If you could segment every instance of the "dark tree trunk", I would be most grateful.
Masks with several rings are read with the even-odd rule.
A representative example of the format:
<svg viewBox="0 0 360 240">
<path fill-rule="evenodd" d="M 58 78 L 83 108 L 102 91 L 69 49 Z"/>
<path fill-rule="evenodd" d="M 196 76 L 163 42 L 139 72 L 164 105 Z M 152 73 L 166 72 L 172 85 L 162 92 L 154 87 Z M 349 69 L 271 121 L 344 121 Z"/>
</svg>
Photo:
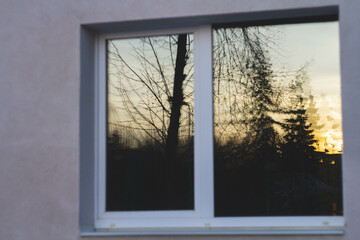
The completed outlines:
<svg viewBox="0 0 360 240">
<path fill-rule="evenodd" d="M 170 99 L 171 103 L 171 108 L 170 123 L 168 129 L 167 139 L 166 144 L 166 153 L 167 161 L 174 161 L 177 153 L 179 132 L 180 119 L 181 111 L 180 111 L 183 104 L 183 82 L 185 78 L 184 70 L 186 63 L 186 45 L 187 37 L 186 33 L 178 36 L 177 49 L 176 61 L 174 81 L 173 94 L 172 98 Z"/>
<path fill-rule="evenodd" d="M 186 44 L 187 36 L 186 34 L 178 35 L 176 60 L 174 80 L 173 91 L 173 96 L 169 98 L 171 104 L 170 121 L 167 134 L 164 164 L 164 190 L 167 194 L 166 201 L 169 205 L 165 208 L 173 209 L 177 209 L 182 206 L 181 195 L 181 185 L 183 181 L 181 177 L 181 167 L 177 154 L 179 139 L 179 130 L 181 110 L 183 103 L 183 83 L 185 78 L 184 71 L 186 63 Z"/>
</svg>

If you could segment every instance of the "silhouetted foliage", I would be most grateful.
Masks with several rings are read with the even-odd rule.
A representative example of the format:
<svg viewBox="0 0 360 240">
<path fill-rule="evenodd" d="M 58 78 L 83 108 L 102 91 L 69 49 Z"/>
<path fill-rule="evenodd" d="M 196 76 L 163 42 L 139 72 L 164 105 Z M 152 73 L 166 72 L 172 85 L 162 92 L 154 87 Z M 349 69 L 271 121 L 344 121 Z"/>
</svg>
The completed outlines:
<svg viewBox="0 0 360 240">
<path fill-rule="evenodd" d="M 118 120 L 117 129 L 132 128 L 132 137 L 136 139 L 137 144 L 124 149 L 124 142 L 119 141 L 118 130 L 108 132 L 108 145 L 116 148 L 108 148 L 107 164 L 107 200 L 107 209 L 112 211 L 117 210 L 150 210 L 193 209 L 193 139 L 191 130 L 192 100 L 192 67 L 189 59 L 192 52 L 190 47 L 192 40 L 188 34 L 182 34 L 165 37 L 151 37 L 142 39 L 141 43 L 132 47 L 131 51 L 137 60 L 136 64 L 124 58 L 121 50 L 114 41 L 109 41 L 109 47 L 110 67 L 116 68 L 115 73 L 118 77 L 112 88 L 116 90 L 114 94 L 119 96 L 125 113 L 132 121 L 125 124 L 123 118 Z"/>
<path fill-rule="evenodd" d="M 266 28 L 256 27 L 240 28 L 220 28 L 214 30 L 214 116 L 215 216 L 263 216 L 304 215 L 329 215 L 342 213 L 340 157 L 332 164 L 334 156 L 316 151 L 316 140 L 314 131 L 322 128 L 313 97 L 305 93 L 303 86 L 307 79 L 305 67 L 294 73 L 282 73 L 282 84 L 269 59 L 270 38 L 266 33 Z M 120 123 L 113 129 L 109 128 L 107 142 L 107 210 L 114 211 L 158 210 L 194 209 L 194 178 L 192 118 L 193 104 L 193 90 L 190 83 L 192 78 L 192 63 L 189 59 L 192 53 L 189 35 L 183 34 L 176 36 L 170 36 L 165 40 L 156 40 L 152 38 L 145 38 L 142 43 L 151 49 L 152 61 L 147 58 L 148 54 L 143 48 L 134 47 L 134 53 L 140 63 L 141 69 L 134 69 L 122 57 L 115 44 L 110 41 L 113 47 L 108 55 L 117 60 L 120 84 L 116 88 L 121 99 L 121 104 L 131 120 L 131 124 Z M 158 52 L 158 47 L 170 52 L 172 66 L 165 66 Z"/>
<path fill-rule="evenodd" d="M 261 39 L 263 31 L 257 27 L 251 28 L 223 28 L 215 30 L 214 47 L 214 85 L 215 173 L 215 216 L 268 216 L 291 215 L 330 215 L 334 214 L 332 204 L 340 204 L 341 200 L 333 196 L 338 190 L 324 181 L 319 176 L 324 166 L 319 165 L 319 158 L 314 146 L 317 142 L 314 135 L 314 130 L 323 128 L 317 123 L 319 119 L 314 101 L 311 96 L 306 96 L 303 86 L 308 79 L 305 66 L 294 73 L 281 73 L 282 79 L 285 83 L 290 82 L 289 86 L 278 84 L 278 74 L 273 71 L 268 54 L 268 38 Z M 313 127 L 309 120 L 309 113 L 314 121 Z M 335 179 L 341 179 L 339 175 Z"/>
<path fill-rule="evenodd" d="M 270 212 L 270 202 L 271 180 L 273 173 L 272 167 L 279 158 L 279 134 L 275 129 L 277 122 L 273 115 L 279 111 L 278 102 L 279 93 L 275 83 L 274 74 L 269 60 L 266 55 L 266 45 L 261 42 L 261 31 L 257 28 L 250 29 L 246 28 L 226 29 L 216 30 L 215 47 L 215 56 L 222 56 L 218 63 L 215 67 L 215 78 L 214 82 L 215 94 L 214 98 L 215 104 L 215 158 L 215 212 L 216 216 L 262 215 Z M 234 138 L 227 139 L 225 145 L 222 131 L 235 129 L 236 134 L 231 134 Z M 219 110 L 224 107 L 229 106 L 230 117 L 222 115 Z M 216 125 L 224 126 L 224 122 L 228 124 L 222 129 Z M 231 104 L 226 104 L 227 98 L 230 98 Z M 222 64 L 223 60 L 227 64 Z"/>
</svg>

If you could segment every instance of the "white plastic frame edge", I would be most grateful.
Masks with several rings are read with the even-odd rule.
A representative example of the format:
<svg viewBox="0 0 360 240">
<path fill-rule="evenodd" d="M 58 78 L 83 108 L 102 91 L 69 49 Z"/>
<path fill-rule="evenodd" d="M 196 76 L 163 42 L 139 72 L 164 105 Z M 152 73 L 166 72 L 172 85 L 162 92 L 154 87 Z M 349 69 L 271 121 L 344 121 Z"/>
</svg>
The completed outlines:
<svg viewBox="0 0 360 240">
<path fill-rule="evenodd" d="M 214 207 L 213 172 L 213 135 L 212 82 L 212 29 L 210 25 L 193 28 L 146 31 L 126 34 L 106 34 L 98 36 L 96 45 L 95 68 L 96 83 L 95 98 L 95 122 L 95 154 L 96 158 L 95 177 L 95 229 L 100 235 L 106 232 L 112 232 L 104 235 L 113 235 L 180 234 L 184 233 L 203 234 L 247 234 L 263 234 L 290 234 L 310 233 L 331 234 L 343 234 L 344 222 L 344 216 L 304 217 L 242 217 L 214 218 L 213 211 Z M 195 88 L 194 92 L 195 98 L 195 118 L 195 141 L 194 185 L 195 211 L 159 211 L 137 212 L 105 212 L 105 182 L 106 126 L 106 39 L 121 38 L 129 38 L 175 34 L 180 33 L 194 33 L 194 40 Z"/>
</svg>

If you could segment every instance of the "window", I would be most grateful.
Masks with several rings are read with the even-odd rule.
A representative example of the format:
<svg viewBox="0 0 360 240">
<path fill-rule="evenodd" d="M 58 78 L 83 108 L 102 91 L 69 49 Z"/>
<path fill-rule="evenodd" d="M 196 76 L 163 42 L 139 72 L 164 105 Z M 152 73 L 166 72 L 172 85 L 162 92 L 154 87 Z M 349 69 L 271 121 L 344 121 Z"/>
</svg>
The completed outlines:
<svg viewBox="0 0 360 240">
<path fill-rule="evenodd" d="M 107 40 L 107 67 L 108 81 L 107 85 L 108 101 L 107 106 L 108 112 L 107 128 L 106 210 L 111 211 L 187 210 L 194 210 L 193 167 L 194 163 L 193 150 L 193 89 L 193 34 L 181 34 L 179 35 L 157 36 L 142 38 Z"/>
<path fill-rule="evenodd" d="M 340 81 L 338 35 L 338 22 L 324 22 L 258 26 L 227 24 L 181 29 L 112 35 L 103 35 L 98 39 L 97 126 L 97 159 L 96 226 L 97 230 L 136 231 L 177 231 L 184 230 L 196 232 L 284 229 L 297 230 L 301 229 L 334 230 L 343 227 L 341 164 L 342 145 Z"/>
</svg>

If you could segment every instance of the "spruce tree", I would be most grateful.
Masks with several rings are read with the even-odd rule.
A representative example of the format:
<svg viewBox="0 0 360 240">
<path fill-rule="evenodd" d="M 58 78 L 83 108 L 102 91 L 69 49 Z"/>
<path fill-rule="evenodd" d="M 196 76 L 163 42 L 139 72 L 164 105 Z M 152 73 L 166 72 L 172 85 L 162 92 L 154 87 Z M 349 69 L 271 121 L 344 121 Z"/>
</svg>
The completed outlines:
<svg viewBox="0 0 360 240">
<path fill-rule="evenodd" d="M 308 121 L 307 111 L 305 107 L 304 99 L 302 97 L 298 97 L 298 105 L 296 109 L 288 111 L 290 117 L 285 120 L 285 124 L 283 125 L 285 132 L 284 139 L 285 143 L 282 145 L 283 167 L 285 167 L 288 172 L 301 172 L 303 173 L 308 172 L 311 170 L 315 160 L 315 149 L 314 145 L 317 141 L 313 133 L 315 131 L 311 127 L 311 125 Z"/>
</svg>

